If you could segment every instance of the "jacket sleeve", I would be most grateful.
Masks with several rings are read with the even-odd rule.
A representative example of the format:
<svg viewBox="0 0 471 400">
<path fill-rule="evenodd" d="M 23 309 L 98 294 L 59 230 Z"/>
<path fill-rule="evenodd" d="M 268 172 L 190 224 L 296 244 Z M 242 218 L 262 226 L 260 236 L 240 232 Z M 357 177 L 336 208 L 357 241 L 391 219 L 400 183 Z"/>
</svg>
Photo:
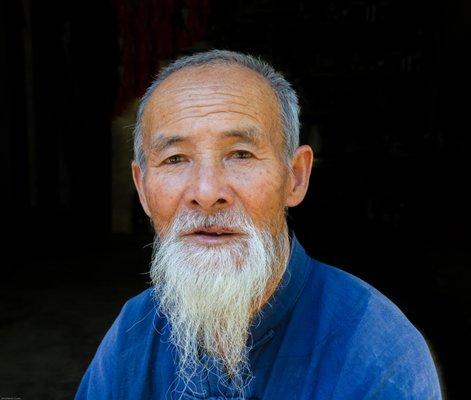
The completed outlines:
<svg viewBox="0 0 471 400">
<path fill-rule="evenodd" d="M 442 400 L 442 395 L 438 375 L 429 349 L 423 337 L 417 332 L 417 336 L 407 344 L 403 344 L 397 347 L 392 347 L 385 351 L 390 354 L 384 355 L 384 359 L 389 361 L 374 374 L 376 378 L 372 383 L 365 397 L 366 399 L 389 400 Z"/>
</svg>

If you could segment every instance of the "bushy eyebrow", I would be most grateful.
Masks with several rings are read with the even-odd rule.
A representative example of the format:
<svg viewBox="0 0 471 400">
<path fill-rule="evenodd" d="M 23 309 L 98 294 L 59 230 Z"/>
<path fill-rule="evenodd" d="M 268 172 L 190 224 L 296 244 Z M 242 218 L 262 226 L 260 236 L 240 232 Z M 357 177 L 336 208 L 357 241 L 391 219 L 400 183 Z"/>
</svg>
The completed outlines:
<svg viewBox="0 0 471 400">
<path fill-rule="evenodd" d="M 176 135 L 166 136 L 160 133 L 158 133 L 152 137 L 150 145 L 150 150 L 152 151 L 161 152 L 175 145 L 180 143 L 189 141 L 189 138 L 181 135 L 175 134 Z M 260 142 L 261 138 L 261 133 L 258 129 L 252 128 L 243 128 L 241 129 L 234 129 L 226 131 L 223 131 L 221 135 L 228 138 L 237 138 L 243 142 L 251 144 L 256 144 Z"/>
<path fill-rule="evenodd" d="M 252 128 L 245 128 L 241 129 L 236 129 L 222 132 L 222 135 L 226 137 L 233 138 L 238 138 L 242 141 L 251 144 L 256 144 L 260 142 L 262 134 L 258 129 Z"/>
<path fill-rule="evenodd" d="M 150 145 L 150 150 L 160 152 L 165 150 L 171 147 L 175 144 L 183 142 L 187 140 L 186 138 L 180 135 L 165 136 L 162 134 L 157 134 L 152 137 Z"/>
</svg>

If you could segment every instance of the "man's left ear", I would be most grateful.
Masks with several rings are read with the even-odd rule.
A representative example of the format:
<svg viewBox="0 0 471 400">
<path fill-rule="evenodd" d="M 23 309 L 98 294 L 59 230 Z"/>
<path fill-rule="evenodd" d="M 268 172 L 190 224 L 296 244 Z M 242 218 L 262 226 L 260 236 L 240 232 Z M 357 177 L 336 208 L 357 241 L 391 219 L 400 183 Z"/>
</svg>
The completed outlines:
<svg viewBox="0 0 471 400">
<path fill-rule="evenodd" d="M 292 170 L 290 174 L 288 186 L 288 191 L 286 199 L 286 207 L 292 207 L 297 206 L 304 198 L 307 191 L 314 157 L 311 147 L 307 145 L 303 145 L 298 147 L 293 156 L 291 162 L 291 168 Z"/>
</svg>

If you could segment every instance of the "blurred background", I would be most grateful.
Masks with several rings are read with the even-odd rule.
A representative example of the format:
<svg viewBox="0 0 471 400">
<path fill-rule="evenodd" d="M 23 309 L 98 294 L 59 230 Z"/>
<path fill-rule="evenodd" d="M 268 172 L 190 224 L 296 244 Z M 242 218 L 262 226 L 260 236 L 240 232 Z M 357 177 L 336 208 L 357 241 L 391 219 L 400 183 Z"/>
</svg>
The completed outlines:
<svg viewBox="0 0 471 400">
<path fill-rule="evenodd" d="M 299 93 L 302 107 L 302 142 L 313 146 L 316 158 L 308 196 L 302 205 L 290 211 L 289 223 L 310 255 L 361 277 L 393 300 L 425 336 L 435 357 L 447 399 L 466 399 L 469 390 L 467 369 L 471 319 L 471 275 L 469 170 L 470 156 L 470 60 L 471 3 L 466 0 L 262 0 L 240 1 L 192 0 L 2 1 L 0 5 L 1 180 L 2 184 L 2 253 L 0 291 L 0 396 L 27 399 L 71 399 L 101 339 L 126 300 L 149 286 L 148 269 L 152 233 L 132 185 L 130 170 L 133 125 L 137 101 L 158 70 L 176 56 L 213 48 L 236 50 L 261 56 L 283 72 Z"/>
</svg>

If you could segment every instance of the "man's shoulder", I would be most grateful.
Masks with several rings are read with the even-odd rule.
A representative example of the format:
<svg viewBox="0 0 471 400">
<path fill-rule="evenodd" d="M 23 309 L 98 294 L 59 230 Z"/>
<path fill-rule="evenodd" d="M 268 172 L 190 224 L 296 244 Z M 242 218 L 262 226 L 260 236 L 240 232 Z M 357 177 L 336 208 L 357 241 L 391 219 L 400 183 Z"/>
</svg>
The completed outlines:
<svg viewBox="0 0 471 400">
<path fill-rule="evenodd" d="M 342 375 L 338 380 L 349 384 L 351 373 L 366 381 L 378 379 L 376 390 L 385 391 L 379 386 L 387 384 L 381 380 L 387 375 L 391 384 L 388 390 L 398 391 L 390 398 L 402 398 L 399 392 L 410 389 L 419 393 L 428 393 L 425 387 L 417 386 L 417 380 L 428 386 L 433 394 L 430 398 L 439 398 L 439 387 L 436 369 L 427 343 L 423 335 L 410 321 L 396 304 L 371 285 L 359 278 L 339 268 L 311 259 L 310 264 L 312 272 L 310 281 L 306 288 L 311 306 L 317 309 L 316 318 L 313 322 L 317 329 L 323 325 L 323 329 L 316 346 L 327 346 L 335 355 L 335 362 L 342 365 Z M 359 371 L 363 371 L 363 377 Z"/>
<path fill-rule="evenodd" d="M 374 318 L 385 319 L 391 322 L 395 321 L 406 328 L 414 328 L 412 324 L 396 304 L 373 286 L 362 279 L 340 268 L 310 258 L 310 267 L 312 270 L 312 275 L 311 284 L 308 290 L 315 292 L 321 297 L 322 303 L 329 308 L 332 313 L 336 308 L 338 313 L 344 313 L 344 317 L 349 317 L 345 321 Z"/>
<path fill-rule="evenodd" d="M 314 309 L 316 323 L 322 319 L 325 331 L 321 333 L 322 339 L 340 337 L 358 344 L 363 343 L 372 349 L 386 352 L 393 347 L 397 350 L 401 347 L 405 350 L 412 346 L 426 347 L 425 340 L 421 333 L 411 322 L 396 304 L 378 290 L 368 283 L 356 276 L 339 268 L 321 262 L 310 258 L 311 278 L 305 289 L 304 301 Z"/>
</svg>

